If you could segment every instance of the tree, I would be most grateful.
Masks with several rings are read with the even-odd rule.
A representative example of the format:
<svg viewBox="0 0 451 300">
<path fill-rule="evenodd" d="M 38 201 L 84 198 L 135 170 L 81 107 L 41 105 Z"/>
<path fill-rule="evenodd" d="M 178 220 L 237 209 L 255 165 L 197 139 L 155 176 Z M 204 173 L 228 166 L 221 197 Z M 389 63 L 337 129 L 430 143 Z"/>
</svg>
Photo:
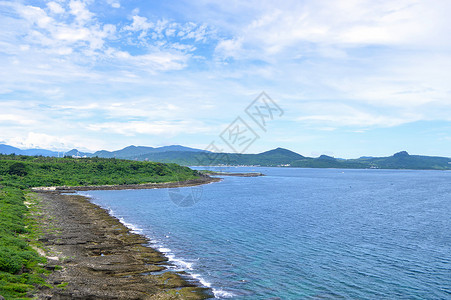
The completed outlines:
<svg viewBox="0 0 451 300">
<path fill-rule="evenodd" d="M 25 176 L 29 173 L 28 172 L 25 164 L 18 162 L 17 162 L 9 166 L 8 172 L 10 175 Z"/>
</svg>

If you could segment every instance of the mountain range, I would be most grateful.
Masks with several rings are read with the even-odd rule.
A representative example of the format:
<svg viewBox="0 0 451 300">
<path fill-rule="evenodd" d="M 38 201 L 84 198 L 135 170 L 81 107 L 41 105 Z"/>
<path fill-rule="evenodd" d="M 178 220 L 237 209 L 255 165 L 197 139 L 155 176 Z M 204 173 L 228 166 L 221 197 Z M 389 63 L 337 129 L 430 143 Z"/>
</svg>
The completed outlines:
<svg viewBox="0 0 451 300">
<path fill-rule="evenodd" d="M 42 149 L 28 149 L 24 150 L 11 146 L 3 144 L 0 144 L 0 154 L 4 154 L 8 155 L 10 154 L 35 156 L 35 155 L 59 157 L 69 156 L 84 157 L 118 158 L 125 159 L 133 159 L 141 155 L 150 153 L 169 152 L 204 152 L 204 150 L 196 149 L 177 145 L 165 146 L 156 148 L 152 147 L 136 146 L 129 146 L 123 149 L 115 151 L 109 151 L 103 150 L 92 153 L 85 152 L 81 152 L 75 149 L 66 152 L 60 151 L 54 151 Z"/>
<path fill-rule="evenodd" d="M 339 159 L 326 155 L 322 155 L 317 158 L 306 157 L 287 149 L 279 148 L 256 154 L 218 153 L 209 152 L 204 150 L 175 145 L 160 147 L 129 146 L 123 149 L 115 151 L 108 151 L 104 150 L 93 153 L 79 152 L 76 148 L 64 153 L 42 149 L 29 149 L 23 150 L 8 145 L 0 144 L 0 153 L 5 154 L 54 156 L 91 157 L 113 158 L 146 161 L 152 161 L 170 163 L 193 166 L 218 165 L 274 166 L 316 168 L 379 169 L 412 169 L 451 170 L 451 158 L 415 155 L 410 155 L 405 151 L 399 152 L 391 156 L 385 157 L 373 157 L 365 156 L 355 159 Z"/>
</svg>

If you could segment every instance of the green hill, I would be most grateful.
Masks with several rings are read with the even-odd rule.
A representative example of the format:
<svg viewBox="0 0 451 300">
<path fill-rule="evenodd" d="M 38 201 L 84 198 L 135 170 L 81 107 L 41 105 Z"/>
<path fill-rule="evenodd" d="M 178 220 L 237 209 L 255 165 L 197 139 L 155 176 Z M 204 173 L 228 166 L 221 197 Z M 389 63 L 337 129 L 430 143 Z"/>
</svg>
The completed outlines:
<svg viewBox="0 0 451 300">
<path fill-rule="evenodd" d="M 186 180 L 198 178 L 200 175 L 197 171 L 171 163 L 167 164 L 156 162 L 133 161 L 129 160 L 97 158 L 84 158 L 76 159 L 67 157 L 61 158 L 34 156 L 0 155 L 0 186 L 10 186 L 24 188 L 43 186 L 58 186 L 109 185 L 132 184 L 165 182 Z"/>
<path fill-rule="evenodd" d="M 451 169 L 451 159 L 444 157 L 437 157 L 414 155 L 409 155 L 406 151 L 402 151 L 393 155 L 389 157 L 371 158 L 367 159 L 361 159 L 362 161 L 366 161 L 375 166 L 379 168 L 388 169 L 428 169 L 447 170 Z"/>
<path fill-rule="evenodd" d="M 218 153 L 206 152 L 195 152 L 177 151 L 150 153 L 136 157 L 139 160 L 144 160 L 164 162 L 172 162 L 184 165 L 253 165 L 276 166 L 286 164 L 288 164 L 294 160 L 304 158 L 303 156 L 289 150 L 280 148 L 257 154 Z"/>
</svg>

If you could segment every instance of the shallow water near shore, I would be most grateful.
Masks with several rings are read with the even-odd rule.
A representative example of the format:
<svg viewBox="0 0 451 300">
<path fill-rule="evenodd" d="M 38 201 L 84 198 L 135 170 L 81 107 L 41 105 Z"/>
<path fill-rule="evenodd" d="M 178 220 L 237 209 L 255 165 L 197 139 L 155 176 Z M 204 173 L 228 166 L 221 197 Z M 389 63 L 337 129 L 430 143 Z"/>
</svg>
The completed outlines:
<svg viewBox="0 0 451 300">
<path fill-rule="evenodd" d="M 93 202 L 105 208 L 137 232 L 147 235 L 152 241 L 151 246 L 165 253 L 177 270 L 185 270 L 203 284 L 212 288 L 218 298 L 255 299 L 332 299 L 341 298 L 364 299 L 386 298 L 439 299 L 451 298 L 451 172 L 429 171 L 262 168 L 231 167 L 227 168 L 209 168 L 216 171 L 241 172 L 262 172 L 266 177 L 227 177 L 221 182 L 202 186 L 202 197 L 194 206 L 178 207 L 171 199 L 167 189 L 140 190 L 98 191 L 78 192 L 92 197 Z M 191 193 L 191 186 L 177 190 L 181 194 Z"/>
</svg>

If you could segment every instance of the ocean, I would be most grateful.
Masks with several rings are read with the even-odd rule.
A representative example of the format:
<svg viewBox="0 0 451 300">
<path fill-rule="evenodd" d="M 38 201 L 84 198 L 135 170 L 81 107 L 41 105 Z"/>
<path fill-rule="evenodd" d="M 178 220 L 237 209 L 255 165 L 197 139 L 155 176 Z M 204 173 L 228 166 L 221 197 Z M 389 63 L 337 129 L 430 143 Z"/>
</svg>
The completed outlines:
<svg viewBox="0 0 451 300">
<path fill-rule="evenodd" d="M 225 177 L 223 181 L 202 186 L 173 189 L 100 191 L 78 192 L 91 198 L 93 202 L 108 210 L 136 232 L 146 235 L 151 241 L 150 245 L 166 254 L 175 270 L 185 270 L 203 285 L 211 288 L 217 298 L 241 299 L 451 299 L 451 171 L 315 169 L 244 167 L 211 168 L 211 170 L 238 172 L 260 172 L 266 175 L 261 177 Z M 192 200 L 181 206 L 180 198 L 186 197 Z"/>
</svg>

